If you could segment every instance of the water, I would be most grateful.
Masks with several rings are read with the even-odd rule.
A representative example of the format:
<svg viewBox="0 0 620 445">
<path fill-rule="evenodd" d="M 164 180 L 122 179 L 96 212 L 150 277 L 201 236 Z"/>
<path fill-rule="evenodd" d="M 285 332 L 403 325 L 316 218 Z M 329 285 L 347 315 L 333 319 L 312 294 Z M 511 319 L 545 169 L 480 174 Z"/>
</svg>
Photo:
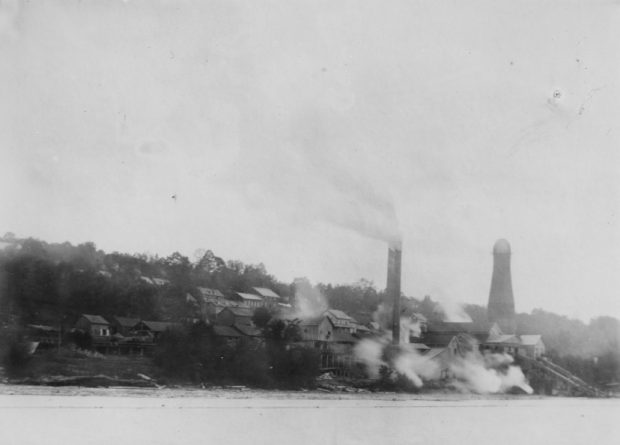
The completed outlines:
<svg viewBox="0 0 620 445">
<path fill-rule="evenodd" d="M 173 389 L 134 389 L 122 388 L 98 389 L 0 386 L 0 444 L 150 444 L 325 444 L 476 444 L 497 443 L 502 445 L 523 444 L 620 444 L 620 399 L 602 399 L 519 397 L 479 397 L 460 395 L 355 394 Z"/>
</svg>

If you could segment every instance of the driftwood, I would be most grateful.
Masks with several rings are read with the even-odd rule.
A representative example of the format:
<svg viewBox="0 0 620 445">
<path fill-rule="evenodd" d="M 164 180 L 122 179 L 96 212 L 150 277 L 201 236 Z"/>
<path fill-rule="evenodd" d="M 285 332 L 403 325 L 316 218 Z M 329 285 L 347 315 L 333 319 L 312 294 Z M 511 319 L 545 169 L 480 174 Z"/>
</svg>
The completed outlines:
<svg viewBox="0 0 620 445">
<path fill-rule="evenodd" d="M 45 386 L 71 386 L 94 387 L 129 386 L 130 387 L 160 387 L 154 380 L 138 379 L 123 379 L 115 378 L 104 375 L 96 375 L 94 376 L 50 376 L 38 378 L 28 378 L 11 382 L 12 383 L 19 384 Z"/>
</svg>

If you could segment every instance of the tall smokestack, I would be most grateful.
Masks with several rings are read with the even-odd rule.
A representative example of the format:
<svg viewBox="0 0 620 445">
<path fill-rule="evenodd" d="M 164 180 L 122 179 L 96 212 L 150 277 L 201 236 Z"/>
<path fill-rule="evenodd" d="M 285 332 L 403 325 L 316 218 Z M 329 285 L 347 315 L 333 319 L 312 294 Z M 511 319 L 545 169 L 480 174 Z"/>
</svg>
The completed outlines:
<svg viewBox="0 0 620 445">
<path fill-rule="evenodd" d="M 388 301 L 392 301 L 393 308 L 392 319 L 392 326 L 393 344 L 400 344 L 400 305 L 401 283 L 401 266 L 402 246 L 400 242 L 397 243 L 390 243 L 388 251 L 388 262 L 387 281 L 386 292 Z"/>
<path fill-rule="evenodd" d="M 488 304 L 488 320 L 491 322 L 497 322 L 501 330 L 506 334 L 515 334 L 516 330 L 515 307 L 512 286 L 510 264 L 511 250 L 509 242 L 504 239 L 500 239 L 495 244 L 493 248 L 494 265 Z"/>
</svg>

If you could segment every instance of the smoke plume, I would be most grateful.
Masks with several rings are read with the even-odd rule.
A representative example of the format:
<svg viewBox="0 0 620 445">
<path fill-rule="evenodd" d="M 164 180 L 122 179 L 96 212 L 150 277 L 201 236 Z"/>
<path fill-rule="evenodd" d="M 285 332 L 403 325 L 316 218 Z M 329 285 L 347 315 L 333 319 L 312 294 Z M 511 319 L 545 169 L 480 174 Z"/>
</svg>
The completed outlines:
<svg viewBox="0 0 620 445">
<path fill-rule="evenodd" d="M 449 368 L 454 377 L 453 386 L 462 391 L 483 394 L 500 393 L 505 392 L 514 387 L 518 387 L 528 394 L 532 394 L 533 390 L 528 383 L 521 369 L 517 366 L 511 365 L 513 358 L 507 354 L 481 354 L 476 351 L 462 357 L 458 357 L 451 363 Z"/>
<path fill-rule="evenodd" d="M 295 288 L 294 313 L 294 317 L 304 320 L 320 316 L 323 313 L 329 308 L 327 301 L 324 295 L 305 278 L 297 278 L 294 283 Z"/>
<path fill-rule="evenodd" d="M 370 338 L 359 341 L 355 346 L 353 350 L 354 355 L 358 361 L 365 365 L 367 373 L 370 378 L 378 378 L 381 366 L 387 366 L 387 363 L 383 359 L 383 352 L 385 347 L 389 344 L 389 340 L 385 337 L 371 339 Z"/>
<path fill-rule="evenodd" d="M 380 370 L 382 366 L 388 366 L 398 373 L 408 378 L 412 384 L 419 388 L 423 386 L 423 381 L 439 378 L 440 369 L 438 364 L 420 354 L 410 345 L 401 345 L 395 349 L 391 349 L 390 336 L 386 336 L 379 338 L 362 340 L 356 344 L 353 352 L 357 360 L 365 365 L 369 377 L 374 378 L 379 377 Z"/>
<path fill-rule="evenodd" d="M 460 304 L 453 301 L 444 300 L 437 303 L 435 310 L 441 317 L 442 321 L 449 322 L 457 322 L 461 323 L 472 322 L 471 317 L 465 312 L 464 307 Z"/>
</svg>

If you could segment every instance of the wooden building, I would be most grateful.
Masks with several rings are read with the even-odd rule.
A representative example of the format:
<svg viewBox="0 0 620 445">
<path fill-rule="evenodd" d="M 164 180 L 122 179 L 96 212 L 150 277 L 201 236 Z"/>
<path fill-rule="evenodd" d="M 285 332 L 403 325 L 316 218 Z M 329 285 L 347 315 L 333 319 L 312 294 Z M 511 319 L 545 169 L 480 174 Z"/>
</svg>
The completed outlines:
<svg viewBox="0 0 620 445">
<path fill-rule="evenodd" d="M 82 314 L 77 321 L 75 325 L 75 328 L 90 334 L 93 339 L 94 343 L 110 342 L 111 336 L 110 323 L 103 317 L 98 315 Z"/>
</svg>

